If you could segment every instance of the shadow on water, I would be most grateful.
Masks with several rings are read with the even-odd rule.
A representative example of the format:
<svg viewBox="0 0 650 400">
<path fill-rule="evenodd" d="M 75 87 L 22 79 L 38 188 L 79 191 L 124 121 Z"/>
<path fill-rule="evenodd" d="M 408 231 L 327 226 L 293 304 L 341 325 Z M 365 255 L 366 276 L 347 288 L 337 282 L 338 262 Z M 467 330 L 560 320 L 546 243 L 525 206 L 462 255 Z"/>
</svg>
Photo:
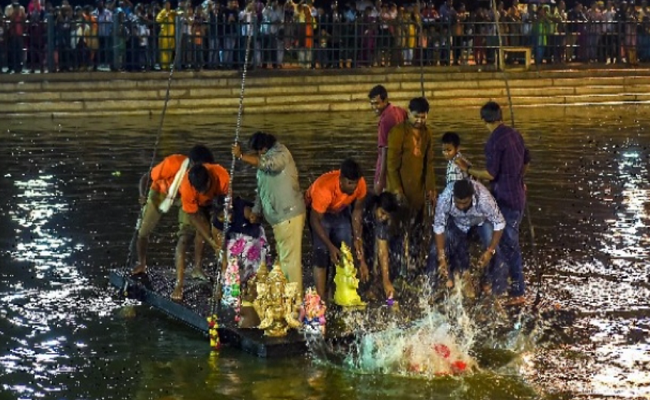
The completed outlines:
<svg viewBox="0 0 650 400">
<path fill-rule="evenodd" d="M 280 360 L 262 360 L 228 349 L 211 358 L 205 339 L 147 307 L 123 302 L 107 287 L 107 270 L 123 265 L 138 211 L 136 182 L 150 163 L 157 122 L 146 118 L 34 120 L 5 120 L 3 155 L 0 159 L 0 234 L 2 274 L 0 280 L 1 398 L 131 399 L 318 399 L 335 398 L 368 399 L 450 398 L 471 399 L 610 397 L 639 398 L 650 395 L 650 296 L 648 250 L 648 159 L 650 155 L 650 119 L 647 106 L 563 108 L 517 110 L 517 122 L 532 152 L 533 163 L 527 182 L 537 242 L 538 259 L 531 259 L 527 224 L 522 225 L 522 240 L 529 279 L 542 267 L 544 303 L 562 310 L 572 310 L 574 319 L 553 328 L 555 333 L 533 348 L 514 354 L 488 346 L 478 355 L 485 371 L 459 380 L 454 378 L 418 379 L 352 371 L 313 360 L 309 356 Z M 261 128 L 276 134 L 292 151 L 300 169 L 303 189 L 323 172 L 335 168 L 342 158 L 352 155 L 364 165 L 366 177 L 371 177 L 376 152 L 375 121 L 370 112 L 358 114 L 271 115 L 244 117 L 244 137 Z M 235 118 L 168 116 L 159 150 L 160 157 L 190 148 L 196 141 L 208 144 L 221 162 L 228 165 Z M 461 133 L 465 155 L 478 165 L 483 165 L 482 146 L 488 134 L 476 115 L 433 111 L 429 121 L 437 136 L 450 129 Z M 173 255 L 174 218 L 167 218 L 153 237 L 151 251 L 152 268 L 171 268 Z M 254 172 L 238 166 L 234 184 L 235 193 L 251 197 L 254 189 Z M 441 156 L 437 169 L 440 186 L 445 166 Z M 531 294 L 538 288 L 530 281 Z"/>
</svg>

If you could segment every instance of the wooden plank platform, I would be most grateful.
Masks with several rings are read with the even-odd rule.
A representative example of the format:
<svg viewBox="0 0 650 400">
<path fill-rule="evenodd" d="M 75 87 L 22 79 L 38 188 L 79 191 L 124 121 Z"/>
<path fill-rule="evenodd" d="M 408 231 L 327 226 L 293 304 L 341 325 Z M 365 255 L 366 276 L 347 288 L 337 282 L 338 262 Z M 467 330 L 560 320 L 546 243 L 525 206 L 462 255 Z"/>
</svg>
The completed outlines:
<svg viewBox="0 0 650 400">
<path fill-rule="evenodd" d="M 188 276 L 185 283 L 184 298 L 182 302 L 172 301 L 170 297 L 175 279 L 168 271 L 154 271 L 145 276 L 134 278 L 122 271 L 110 271 L 109 278 L 111 284 L 130 298 L 136 299 L 155 308 L 197 330 L 207 337 L 208 331 L 207 317 L 209 313 L 209 301 L 211 294 L 212 284 L 208 282 L 201 282 Z M 286 337 L 278 338 L 267 337 L 263 336 L 263 331 L 256 329 L 239 329 L 235 324 L 233 311 L 227 307 L 220 306 L 218 310 L 219 320 L 219 332 L 222 343 L 242 350 L 259 357 L 272 358 L 304 354 L 307 350 L 305 338 L 300 332 L 291 329 Z"/>
</svg>

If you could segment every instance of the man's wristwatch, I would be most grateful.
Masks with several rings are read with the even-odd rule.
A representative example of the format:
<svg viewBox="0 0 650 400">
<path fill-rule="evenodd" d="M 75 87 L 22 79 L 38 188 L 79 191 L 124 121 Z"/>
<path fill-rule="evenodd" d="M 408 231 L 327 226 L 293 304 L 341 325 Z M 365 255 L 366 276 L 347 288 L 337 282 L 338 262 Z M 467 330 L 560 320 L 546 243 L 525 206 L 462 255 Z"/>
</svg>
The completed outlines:
<svg viewBox="0 0 650 400">
<path fill-rule="evenodd" d="M 496 251 L 496 247 L 495 249 L 489 249 L 489 248 L 485 251 L 488 252 L 492 255 L 495 255 Z"/>
</svg>

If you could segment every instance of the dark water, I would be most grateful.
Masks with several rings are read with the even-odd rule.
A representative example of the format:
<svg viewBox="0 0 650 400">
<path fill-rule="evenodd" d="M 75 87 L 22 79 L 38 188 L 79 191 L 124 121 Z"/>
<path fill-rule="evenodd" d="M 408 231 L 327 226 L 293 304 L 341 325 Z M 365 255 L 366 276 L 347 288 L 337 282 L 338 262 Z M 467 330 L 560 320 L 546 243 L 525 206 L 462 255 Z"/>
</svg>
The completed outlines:
<svg viewBox="0 0 650 400">
<path fill-rule="evenodd" d="M 530 246 L 529 224 L 522 225 L 526 269 L 531 279 L 541 266 L 545 275 L 543 290 L 545 299 L 563 309 L 578 310 L 579 316 L 570 328 L 533 350 L 518 354 L 515 360 L 459 381 L 443 377 L 432 381 L 355 373 L 304 357 L 281 360 L 262 360 L 226 348 L 217 356 L 210 355 L 206 338 L 144 306 L 136 306 L 134 317 L 123 314 L 125 304 L 107 284 L 108 270 L 124 264 L 137 213 L 137 179 L 149 166 L 158 121 L 141 118 L 66 120 L 4 120 L 0 164 L 0 268 L 0 399 L 444 399 L 579 398 L 602 397 L 647 398 L 650 394 L 650 276 L 648 221 L 648 160 L 650 156 L 650 109 L 639 106 L 517 110 L 517 122 L 532 152 L 533 162 L 528 180 L 531 214 L 535 230 L 536 251 Z M 375 154 L 375 121 L 369 113 L 277 115 L 243 118 L 246 136 L 261 127 L 276 134 L 294 152 L 304 186 L 350 154 L 360 160 L 371 177 Z M 207 143 L 228 166 L 235 118 L 168 117 L 160 147 L 160 156 L 187 149 L 196 142 Z M 474 112 L 438 113 L 433 109 L 429 123 L 438 135 L 448 129 L 460 132 L 467 157 L 482 166 L 482 146 L 488 134 Z M 151 263 L 170 268 L 173 255 L 173 224 L 169 221 L 156 235 L 150 253 Z M 234 191 L 245 196 L 253 193 L 254 171 L 240 167 L 235 175 Z M 444 161 L 440 157 L 439 174 L 444 173 Z"/>
</svg>

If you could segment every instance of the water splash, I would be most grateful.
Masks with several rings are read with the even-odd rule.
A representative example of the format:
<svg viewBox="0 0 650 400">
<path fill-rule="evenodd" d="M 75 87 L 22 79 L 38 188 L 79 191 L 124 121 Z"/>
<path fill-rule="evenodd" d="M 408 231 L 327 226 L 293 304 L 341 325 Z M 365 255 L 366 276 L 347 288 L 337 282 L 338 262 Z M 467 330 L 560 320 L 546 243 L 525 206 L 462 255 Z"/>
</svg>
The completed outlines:
<svg viewBox="0 0 650 400">
<path fill-rule="evenodd" d="M 430 305 L 428 301 L 432 296 L 428 290 L 424 290 L 417 305 L 419 317 L 413 322 L 404 324 L 396 313 L 385 313 L 394 316 L 393 320 L 383 321 L 370 313 L 344 312 L 340 317 L 346 326 L 356 326 L 354 339 L 350 345 L 337 348 L 330 347 L 329 351 L 340 354 L 334 356 L 328 355 L 328 360 L 337 359 L 342 360 L 342 364 L 346 369 L 363 373 L 371 373 L 432 378 L 440 376 L 465 374 L 478 370 L 478 365 L 472 353 L 478 331 L 477 326 L 463 305 L 462 281 L 459 281 L 442 306 Z M 310 346 L 322 345 L 311 339 Z M 322 357 L 322 348 L 315 355 Z M 427 282 L 424 287 L 430 287 Z"/>
</svg>

